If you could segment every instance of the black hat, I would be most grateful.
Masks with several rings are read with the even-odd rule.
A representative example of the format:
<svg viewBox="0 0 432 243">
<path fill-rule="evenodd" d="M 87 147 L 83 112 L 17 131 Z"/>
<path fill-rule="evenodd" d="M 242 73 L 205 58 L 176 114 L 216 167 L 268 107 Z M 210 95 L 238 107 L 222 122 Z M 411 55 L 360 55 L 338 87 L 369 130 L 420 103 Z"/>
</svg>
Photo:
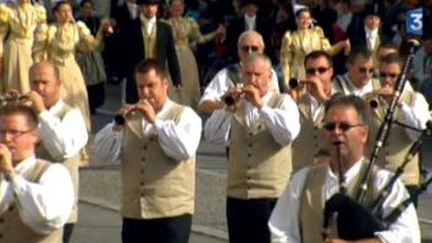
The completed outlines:
<svg viewBox="0 0 432 243">
<path fill-rule="evenodd" d="M 158 5 L 160 4 L 160 0 L 136 0 L 136 4 L 139 5 Z"/>
<path fill-rule="evenodd" d="M 370 3 L 366 4 L 364 8 L 363 15 L 365 17 L 371 15 L 375 15 L 379 17 L 381 17 L 381 9 L 378 3 L 374 2 L 376 3 Z"/>
<path fill-rule="evenodd" d="M 249 4 L 253 4 L 259 7 L 260 5 L 259 0 L 242 0 L 241 3 L 243 7 Z"/>
</svg>

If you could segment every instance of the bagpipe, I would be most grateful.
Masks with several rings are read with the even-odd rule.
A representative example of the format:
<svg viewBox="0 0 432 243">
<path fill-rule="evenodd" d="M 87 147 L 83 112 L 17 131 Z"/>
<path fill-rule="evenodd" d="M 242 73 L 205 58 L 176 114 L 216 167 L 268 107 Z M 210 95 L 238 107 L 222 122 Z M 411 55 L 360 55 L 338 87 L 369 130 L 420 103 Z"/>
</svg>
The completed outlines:
<svg viewBox="0 0 432 243">
<path fill-rule="evenodd" d="M 387 109 L 384 119 L 379 128 L 372 153 L 364 171 L 360 178 L 360 184 L 353 198 L 347 195 L 344 184 L 340 161 L 338 161 L 339 167 L 340 191 L 328 199 L 325 204 L 323 219 L 323 240 L 327 239 L 336 213 L 336 217 L 338 237 L 345 240 L 357 240 L 375 237 L 374 233 L 388 229 L 390 225 L 396 221 L 399 217 L 411 203 L 411 198 L 408 198 L 392 211 L 384 216 L 383 211 L 383 204 L 390 193 L 397 179 L 402 175 L 404 168 L 412 158 L 419 151 L 422 140 L 425 136 L 430 136 L 432 132 L 432 122 L 429 121 L 426 125 L 426 129 L 421 130 L 421 135 L 415 143 L 411 147 L 403 162 L 397 169 L 395 173 L 380 191 L 377 198 L 367 203 L 365 202 L 370 180 L 374 173 L 376 161 L 380 152 L 388 137 L 392 124 L 395 122 L 393 118 L 397 106 L 398 100 L 401 96 L 407 80 L 406 76 L 414 56 L 415 50 L 419 43 L 414 40 L 410 42 L 410 50 L 409 55 L 405 61 L 402 71 L 396 82 L 395 93 Z M 432 179 L 427 179 L 414 194 L 418 195 L 422 193 L 432 181 Z"/>
</svg>

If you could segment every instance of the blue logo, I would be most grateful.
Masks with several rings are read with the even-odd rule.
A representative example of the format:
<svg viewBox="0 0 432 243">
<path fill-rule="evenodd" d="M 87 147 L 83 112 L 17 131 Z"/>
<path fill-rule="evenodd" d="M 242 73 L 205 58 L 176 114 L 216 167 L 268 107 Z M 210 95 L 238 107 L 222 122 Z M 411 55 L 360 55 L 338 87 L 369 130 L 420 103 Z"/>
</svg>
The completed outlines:
<svg viewBox="0 0 432 243">
<path fill-rule="evenodd" d="M 408 11 L 407 10 L 406 19 L 406 30 L 408 34 L 419 35 L 420 37 L 423 33 L 423 10 L 422 8 L 419 8 Z"/>
</svg>

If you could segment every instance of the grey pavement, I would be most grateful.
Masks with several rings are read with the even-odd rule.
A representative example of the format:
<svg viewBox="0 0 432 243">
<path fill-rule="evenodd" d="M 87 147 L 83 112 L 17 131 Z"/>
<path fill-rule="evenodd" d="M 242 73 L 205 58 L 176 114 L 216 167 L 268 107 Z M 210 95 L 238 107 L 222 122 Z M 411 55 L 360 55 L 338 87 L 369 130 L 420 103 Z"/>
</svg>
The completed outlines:
<svg viewBox="0 0 432 243">
<path fill-rule="evenodd" d="M 85 203 L 80 203 L 79 208 L 80 208 L 79 215 L 79 222 L 75 227 L 71 240 L 71 243 L 97 243 L 101 242 L 106 243 L 117 243 L 121 242 L 121 218 L 117 211 L 107 209 L 93 204 Z M 226 243 L 227 241 L 204 235 L 197 233 L 192 233 L 190 239 L 189 243 Z"/>
<path fill-rule="evenodd" d="M 92 160 L 91 166 L 81 169 L 80 182 L 80 218 L 75 232 L 73 236 L 73 242 L 120 242 L 121 219 L 119 214 L 121 189 L 119 163 L 106 164 Z M 223 147 L 214 145 L 201 141 L 197 154 L 197 165 L 195 211 L 192 230 L 191 242 L 207 242 L 212 243 L 227 242 L 227 233 L 225 217 L 225 198 L 226 166 L 225 151 Z M 93 117 L 94 131 L 98 130 L 105 124 L 111 121 L 115 110 L 120 106 L 120 97 L 119 86 L 108 85 L 107 94 L 108 100 L 97 115 Z M 425 193 L 420 197 L 418 213 L 421 225 L 423 242 L 432 242 L 432 211 L 430 207 L 432 203 L 432 195 Z M 423 163 L 428 169 L 432 169 L 432 138 L 424 141 L 423 150 Z"/>
</svg>

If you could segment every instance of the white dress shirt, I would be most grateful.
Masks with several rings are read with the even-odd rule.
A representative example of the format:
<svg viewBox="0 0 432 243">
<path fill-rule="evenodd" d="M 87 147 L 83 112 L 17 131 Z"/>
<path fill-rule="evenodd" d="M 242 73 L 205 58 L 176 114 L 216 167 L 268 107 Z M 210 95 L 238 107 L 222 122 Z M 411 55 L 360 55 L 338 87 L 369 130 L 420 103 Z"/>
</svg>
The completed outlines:
<svg viewBox="0 0 432 243">
<path fill-rule="evenodd" d="M 401 107 L 397 108 L 398 110 L 396 120 L 406 125 L 419 129 L 425 129 L 427 121 L 431 119 L 429 112 L 429 106 L 426 100 L 422 94 L 415 92 L 414 93 L 410 104 L 408 104 L 403 101 L 401 103 Z M 416 141 L 419 137 L 420 133 L 409 128 L 405 128 L 406 133 L 412 141 Z M 388 106 L 387 101 L 382 100 L 387 108 Z"/>
<path fill-rule="evenodd" d="M 307 167 L 294 174 L 292 179 L 281 195 L 273 211 L 269 221 L 269 226 L 273 243 L 298 243 L 302 242 L 300 234 L 299 223 L 299 212 L 300 202 L 306 180 L 310 167 Z M 374 233 L 384 242 L 389 243 L 420 243 L 420 230 L 416 212 L 414 206 L 411 204 L 389 228 L 388 230 Z M 390 194 L 383 204 L 384 214 L 388 214 L 403 201 L 409 197 L 409 195 L 401 181 L 397 180 Z M 325 180 L 325 198 L 328 199 L 333 195 L 339 191 L 339 179 L 329 168 Z M 393 174 L 385 170 L 379 170 L 373 183 L 375 191 L 383 188 Z M 348 184 L 360 170 L 361 166 L 361 159 L 345 173 L 345 179 Z"/>
<path fill-rule="evenodd" d="M 87 144 L 88 138 L 88 134 L 84 119 L 81 113 L 78 109 L 74 108 L 67 112 L 62 119 L 56 115 L 65 105 L 64 101 L 60 100 L 47 110 L 40 113 L 39 135 L 45 147 L 53 158 L 60 160 L 63 160 L 75 155 Z"/>
<path fill-rule="evenodd" d="M 369 93 L 373 91 L 372 79 L 367 82 L 367 84 L 362 87 L 359 88 L 356 86 L 354 84 L 350 79 L 347 74 L 346 74 L 342 76 L 343 82 L 335 81 L 333 83 L 333 90 L 337 90 L 340 88 L 335 86 L 341 84 L 342 88 L 341 92 L 345 95 L 355 95 L 360 97 L 364 97 L 367 93 Z"/>
<path fill-rule="evenodd" d="M 154 125 L 142 119 L 143 134 L 146 136 L 153 135 L 158 135 L 160 145 L 163 150 L 168 156 L 177 160 L 184 160 L 194 156 L 198 147 L 201 135 L 202 125 L 201 119 L 190 107 L 185 107 L 177 124 L 172 120 L 162 120 L 159 118 L 163 117 L 173 104 L 171 100 L 167 99 L 160 112 L 157 113 L 157 118 Z M 94 151 L 97 161 L 104 162 L 112 162 L 119 158 L 123 135 L 123 131 L 113 131 L 114 123 L 110 123 L 97 133 L 95 139 Z"/>
<path fill-rule="evenodd" d="M 221 100 L 220 98 L 228 92 L 229 88 L 234 86 L 234 84 L 230 78 L 229 77 L 227 68 L 224 68 L 218 72 L 207 86 L 201 98 L 200 103 L 204 101 L 211 100 Z M 273 68 L 271 69 L 272 75 L 270 83 L 271 90 L 275 91 L 279 93 L 279 87 L 277 75 Z"/>
<path fill-rule="evenodd" d="M 368 29 L 365 25 L 364 29 L 365 28 L 366 37 L 367 45 L 369 50 L 374 50 L 377 42 L 378 34 L 378 28 L 373 30 Z"/>
<path fill-rule="evenodd" d="M 247 126 L 250 127 L 254 125 L 260 119 L 262 119 L 266 127 L 272 135 L 275 141 L 283 146 L 288 144 L 296 138 L 300 130 L 299 115 L 297 106 L 290 96 L 283 94 L 283 101 L 279 107 L 273 108 L 269 107 L 267 104 L 271 97 L 272 93 L 270 91 L 262 98 L 265 105 L 260 109 L 257 108 L 245 100 L 241 101 L 241 105 L 245 106 L 245 121 Z M 228 142 L 231 125 L 232 113 L 223 109 L 215 110 L 205 124 L 204 137 L 210 142 L 223 144 Z"/>
<path fill-rule="evenodd" d="M 256 15 L 252 16 L 252 17 L 246 14 L 244 15 L 245 25 L 245 31 L 250 30 L 254 30 L 256 25 Z"/>
<path fill-rule="evenodd" d="M 0 174 L 0 213 L 5 212 L 14 201 L 20 204 L 17 208 L 24 223 L 36 232 L 43 234 L 47 234 L 63 226 L 70 216 L 74 199 L 73 185 L 68 171 L 62 164 L 51 164 L 48 168 L 42 175 L 38 183 L 30 182 L 25 179 L 22 175 L 26 174 L 31 167 L 37 162 L 34 156 L 33 156 L 28 158 L 16 165 L 15 169 L 17 176 L 13 182 L 6 181 L 4 176 Z"/>
<path fill-rule="evenodd" d="M 153 18 L 149 19 L 148 19 L 142 14 L 140 14 L 140 18 L 141 22 L 145 28 L 146 31 L 148 35 L 151 35 L 152 31 L 154 31 L 156 28 L 156 17 L 154 16 Z"/>
</svg>

